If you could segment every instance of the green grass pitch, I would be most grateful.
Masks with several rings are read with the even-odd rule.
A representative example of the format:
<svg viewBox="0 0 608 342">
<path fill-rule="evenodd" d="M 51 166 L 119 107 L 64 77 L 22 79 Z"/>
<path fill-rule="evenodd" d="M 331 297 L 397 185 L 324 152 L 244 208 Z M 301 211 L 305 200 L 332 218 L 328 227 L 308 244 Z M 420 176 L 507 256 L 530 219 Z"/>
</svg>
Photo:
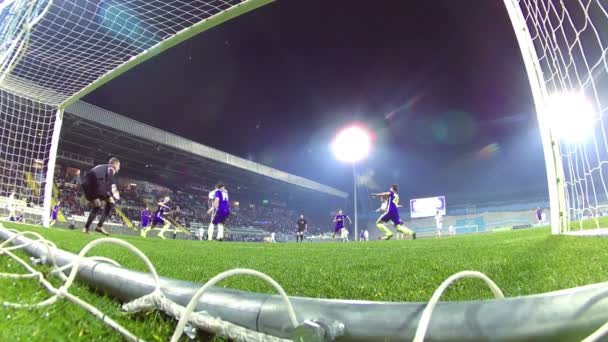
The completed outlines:
<svg viewBox="0 0 608 342">
<path fill-rule="evenodd" d="M 534 294 L 601 282 L 608 280 L 608 239 L 561 236 L 552 236 L 546 227 L 504 232 L 462 236 L 451 238 L 396 241 L 375 241 L 363 243 L 321 243 L 283 244 L 229 243 L 149 239 L 118 236 L 140 248 L 154 263 L 160 275 L 202 283 L 220 272 L 234 268 L 251 268 L 268 274 L 280 283 L 289 295 L 328 298 L 355 299 L 381 301 L 427 301 L 438 285 L 450 275 L 463 270 L 482 271 L 496 282 L 508 297 Z M 17 310 L 0 307 L 0 341 L 122 341 L 120 336 L 83 310 L 72 304 L 64 301 L 49 307 L 37 310 Z M 176 325 L 174 321 L 157 312 L 130 316 L 122 313 L 118 302 L 90 291 L 85 286 L 76 285 L 70 291 L 96 306 L 142 338 L 151 341 L 167 341 Z M 34 280 L 0 280 L 0 301 L 38 302 L 49 295 Z M 102 235 L 85 235 L 77 231 L 19 226 L 5 224 L 6 227 L 36 231 L 66 250 L 77 252 L 88 242 Z M 453 285 L 444 296 L 444 300 L 460 300 L 492 298 L 491 292 L 480 281 L 464 280 Z M 142 262 L 121 247 L 104 245 L 94 249 L 90 255 L 101 255 L 112 258 L 128 268 L 146 270 Z M 268 285 L 252 277 L 237 277 L 222 282 L 221 286 L 259 292 L 274 293 Z M 5 256 L 0 256 L 0 272 L 21 272 L 21 267 Z"/>
</svg>

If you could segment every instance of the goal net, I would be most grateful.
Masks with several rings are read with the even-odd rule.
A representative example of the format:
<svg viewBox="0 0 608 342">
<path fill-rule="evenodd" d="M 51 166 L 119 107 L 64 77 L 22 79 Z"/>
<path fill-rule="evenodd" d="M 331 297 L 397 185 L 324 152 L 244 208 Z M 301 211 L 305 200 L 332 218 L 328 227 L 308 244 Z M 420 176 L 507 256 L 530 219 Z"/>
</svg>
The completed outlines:
<svg viewBox="0 0 608 342">
<path fill-rule="evenodd" d="M 545 152 L 551 201 L 551 217 L 553 234 L 590 228 L 608 228 L 599 217 L 608 214 L 608 140 L 606 132 L 606 115 L 608 108 L 608 2 L 601 0 L 505 0 L 522 52 L 532 87 Z"/>
<path fill-rule="evenodd" d="M 177 44 L 228 20 L 272 1 L 272 0 L 6 0 L 0 3 L 0 219 L 15 218 L 34 223 L 42 222 L 47 226 L 50 208 L 54 200 L 52 179 L 63 110 L 81 97 L 140 63 Z"/>
</svg>

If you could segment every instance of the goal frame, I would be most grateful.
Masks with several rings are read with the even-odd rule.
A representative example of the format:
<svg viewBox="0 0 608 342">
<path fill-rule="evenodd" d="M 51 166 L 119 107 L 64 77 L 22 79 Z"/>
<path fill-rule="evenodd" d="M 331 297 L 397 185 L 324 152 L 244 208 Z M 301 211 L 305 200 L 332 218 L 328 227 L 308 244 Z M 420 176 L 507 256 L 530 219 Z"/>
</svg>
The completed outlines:
<svg viewBox="0 0 608 342">
<path fill-rule="evenodd" d="M 45 178 L 42 219 L 43 226 L 48 228 L 50 225 L 50 220 L 49 215 L 51 208 L 53 197 L 53 187 L 55 167 L 64 111 L 70 106 L 83 97 L 122 74 L 142 63 L 175 46 L 199 34 L 215 27 L 241 15 L 273 2 L 275 0 L 247 0 L 241 3 L 206 18 L 191 26 L 185 28 L 126 61 L 117 67 L 107 72 L 94 81 L 70 96 L 57 106 L 53 128 Z M 35 101 L 41 101 L 35 96 L 26 96 Z M 14 1 L 9 1 L 0 8 L 0 9 L 9 5 Z M 2 78 L 0 78 L 0 83 L 2 83 Z"/>
<path fill-rule="evenodd" d="M 566 184 L 560 145 L 550 129 L 547 112 L 547 102 L 549 95 L 547 88 L 544 82 L 543 73 L 531 34 L 517 0 L 504 0 L 505 5 L 520 48 L 531 89 L 542 142 L 547 175 L 550 206 L 550 222 L 552 234 L 561 234 L 569 231 L 569 222 L 565 188 Z"/>
<path fill-rule="evenodd" d="M 74 94 L 65 101 L 59 105 L 59 109 L 65 109 L 83 97 L 110 81 L 138 65 L 167 50 L 201 33 L 217 26 L 227 21 L 275 1 L 273 0 L 246 0 L 246 1 L 202 20 L 193 25 L 183 29 L 167 39 L 163 40 L 152 47 L 127 61 L 102 76 L 95 81 Z"/>
</svg>

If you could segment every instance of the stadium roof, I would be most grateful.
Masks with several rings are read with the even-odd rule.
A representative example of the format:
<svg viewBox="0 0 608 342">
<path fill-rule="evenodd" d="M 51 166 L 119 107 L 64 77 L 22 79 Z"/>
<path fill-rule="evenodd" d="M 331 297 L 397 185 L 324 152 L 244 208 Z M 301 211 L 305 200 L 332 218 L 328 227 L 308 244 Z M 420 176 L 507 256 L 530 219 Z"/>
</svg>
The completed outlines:
<svg viewBox="0 0 608 342">
<path fill-rule="evenodd" d="M 297 188 L 342 198 L 348 198 L 347 193 L 328 186 L 229 154 L 128 118 L 79 100 L 66 110 L 60 143 L 60 149 L 64 155 L 71 152 L 91 159 L 98 162 L 107 158 L 110 154 L 123 160 L 123 167 L 128 175 L 149 177 L 151 173 L 163 178 L 173 177 L 177 180 L 203 184 L 209 186 L 221 179 L 230 184 L 242 186 L 246 188 L 275 192 L 291 192 Z"/>
</svg>

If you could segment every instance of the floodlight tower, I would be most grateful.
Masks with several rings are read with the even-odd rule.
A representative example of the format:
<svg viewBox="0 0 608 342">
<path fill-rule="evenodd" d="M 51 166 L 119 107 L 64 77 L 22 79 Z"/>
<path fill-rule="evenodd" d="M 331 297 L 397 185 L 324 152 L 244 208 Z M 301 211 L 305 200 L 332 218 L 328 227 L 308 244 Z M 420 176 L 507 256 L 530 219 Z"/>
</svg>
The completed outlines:
<svg viewBox="0 0 608 342">
<path fill-rule="evenodd" d="M 361 161 L 367 157 L 371 149 L 371 136 L 366 128 L 361 125 L 354 124 L 340 130 L 332 142 L 331 148 L 337 160 L 349 163 L 352 165 L 353 175 L 353 181 L 354 215 L 354 228 L 355 240 L 358 240 L 358 220 L 357 197 L 357 186 L 356 163 Z"/>
</svg>

